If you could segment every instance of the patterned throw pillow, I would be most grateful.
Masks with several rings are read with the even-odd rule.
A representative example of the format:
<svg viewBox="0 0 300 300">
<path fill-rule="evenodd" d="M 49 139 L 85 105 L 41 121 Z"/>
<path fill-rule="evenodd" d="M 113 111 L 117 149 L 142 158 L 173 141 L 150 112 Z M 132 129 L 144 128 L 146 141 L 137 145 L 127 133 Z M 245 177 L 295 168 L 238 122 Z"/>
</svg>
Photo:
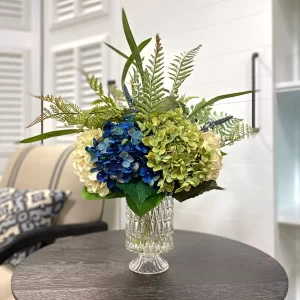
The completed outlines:
<svg viewBox="0 0 300 300">
<path fill-rule="evenodd" d="M 11 188 L 0 188 L 0 248 L 5 245 L 9 244 L 17 235 L 33 230 L 39 227 L 48 226 L 52 224 L 56 217 L 63 207 L 69 193 L 59 191 L 43 190 L 22 190 Z M 42 245 L 36 245 L 36 246 L 25 249 L 13 255 L 7 262 L 15 266 L 18 264 L 27 256 L 38 249 Z"/>
</svg>

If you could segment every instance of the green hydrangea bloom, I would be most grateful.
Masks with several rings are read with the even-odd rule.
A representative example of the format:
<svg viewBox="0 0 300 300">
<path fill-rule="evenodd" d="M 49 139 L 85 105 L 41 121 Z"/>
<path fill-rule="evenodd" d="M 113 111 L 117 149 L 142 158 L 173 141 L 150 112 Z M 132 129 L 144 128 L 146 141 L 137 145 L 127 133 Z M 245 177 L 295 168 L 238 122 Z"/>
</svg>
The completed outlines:
<svg viewBox="0 0 300 300">
<path fill-rule="evenodd" d="M 147 155 L 148 161 L 147 165 L 155 171 L 162 171 L 162 177 L 157 184 L 160 188 L 158 192 L 180 192 L 183 190 L 188 191 L 193 187 L 197 186 L 208 178 L 211 171 L 215 152 L 206 141 L 204 137 L 204 133 L 200 131 L 198 125 L 192 123 L 184 118 L 182 109 L 179 108 L 174 111 L 170 111 L 164 114 L 152 118 L 151 122 L 139 123 L 141 129 L 147 136 L 142 139 L 143 143 L 151 149 Z"/>
</svg>

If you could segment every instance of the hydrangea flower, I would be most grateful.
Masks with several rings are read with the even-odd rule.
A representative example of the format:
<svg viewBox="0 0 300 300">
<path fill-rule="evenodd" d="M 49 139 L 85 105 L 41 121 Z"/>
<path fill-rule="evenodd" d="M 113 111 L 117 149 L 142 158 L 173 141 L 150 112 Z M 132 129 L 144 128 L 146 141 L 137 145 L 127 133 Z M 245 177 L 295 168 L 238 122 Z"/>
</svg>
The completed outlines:
<svg viewBox="0 0 300 300">
<path fill-rule="evenodd" d="M 184 117 L 182 109 L 177 109 L 174 111 L 169 111 L 165 114 L 154 117 L 148 122 L 139 124 L 141 129 L 145 132 L 150 130 L 150 134 L 143 138 L 143 143 L 151 149 L 147 155 L 148 161 L 146 165 L 155 172 L 161 171 L 161 177 L 157 184 L 160 188 L 157 192 L 172 192 L 177 193 L 183 191 L 187 191 L 205 181 L 210 180 L 216 180 L 222 165 L 222 158 L 220 150 L 220 139 L 216 134 L 210 131 L 203 133 L 197 125 L 192 123 Z"/>
<path fill-rule="evenodd" d="M 103 182 L 103 183 L 98 182 L 91 172 L 91 168 L 93 167 L 93 163 L 90 158 L 90 155 L 84 150 L 88 146 L 93 146 L 93 138 L 99 139 L 102 135 L 102 131 L 99 129 L 90 129 L 81 133 L 77 138 L 75 142 L 75 146 L 72 154 L 74 171 L 77 176 L 79 176 L 81 182 L 84 182 L 88 192 L 91 193 L 97 193 L 101 196 L 105 196 L 109 193 L 109 189 L 107 188 L 107 184 Z"/>
<path fill-rule="evenodd" d="M 140 176 L 144 182 L 152 186 L 154 185 L 155 181 L 159 179 L 159 174 L 151 169 L 147 166 L 147 159 L 145 155 L 149 152 L 149 148 L 145 146 L 142 141 L 143 135 L 137 126 L 133 121 L 128 120 L 117 124 L 111 122 L 107 122 L 104 127 L 103 134 L 100 139 L 94 139 L 92 147 L 86 147 L 86 151 L 90 154 L 94 167 L 91 171 L 100 183 L 105 182 L 110 190 L 117 190 L 115 183 L 127 183 L 133 178 Z"/>
</svg>

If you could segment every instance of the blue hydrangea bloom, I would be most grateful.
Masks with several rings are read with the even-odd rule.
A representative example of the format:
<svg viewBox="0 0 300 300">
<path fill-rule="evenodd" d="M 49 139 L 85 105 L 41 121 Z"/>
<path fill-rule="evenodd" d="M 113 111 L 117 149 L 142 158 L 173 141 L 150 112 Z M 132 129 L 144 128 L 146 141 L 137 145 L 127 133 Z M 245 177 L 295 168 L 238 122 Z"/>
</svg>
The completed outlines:
<svg viewBox="0 0 300 300">
<path fill-rule="evenodd" d="M 154 171 L 147 166 L 147 158 L 144 156 L 149 152 L 149 148 L 145 146 L 142 142 L 143 135 L 137 126 L 133 121 L 127 119 L 125 122 L 121 122 L 117 124 L 108 121 L 104 126 L 102 139 L 98 140 L 94 139 L 93 143 L 93 147 L 86 147 L 86 151 L 91 155 L 91 160 L 95 163 L 95 167 L 90 171 L 97 172 L 97 180 L 100 182 L 106 182 L 109 189 L 116 190 L 115 186 L 116 182 L 123 183 L 129 182 L 132 178 L 141 177 L 143 181 L 151 186 L 160 178 L 159 173 Z"/>
</svg>

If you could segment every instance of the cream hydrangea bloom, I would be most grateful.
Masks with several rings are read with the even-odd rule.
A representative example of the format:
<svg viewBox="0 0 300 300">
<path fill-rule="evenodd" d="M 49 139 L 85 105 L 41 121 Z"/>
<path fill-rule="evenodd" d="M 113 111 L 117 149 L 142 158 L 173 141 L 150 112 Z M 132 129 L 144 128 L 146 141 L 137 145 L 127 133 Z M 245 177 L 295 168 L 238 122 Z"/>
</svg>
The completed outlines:
<svg viewBox="0 0 300 300">
<path fill-rule="evenodd" d="M 74 171 L 77 176 L 79 176 L 81 182 L 84 182 L 88 192 L 91 193 L 97 193 L 101 196 L 105 196 L 109 193 L 109 189 L 107 187 L 106 183 L 99 183 L 96 177 L 97 173 L 92 173 L 89 171 L 93 168 L 93 164 L 91 161 L 91 157 L 89 153 L 84 149 L 88 146 L 93 146 L 93 138 L 99 139 L 102 135 L 102 131 L 99 129 L 91 129 L 85 131 L 78 136 L 75 142 L 75 147 L 73 153 L 72 151 L 73 163 Z"/>
<path fill-rule="evenodd" d="M 218 178 L 220 171 L 222 168 L 222 157 L 220 147 L 220 136 L 211 131 L 208 131 L 203 133 L 204 139 L 205 141 L 208 145 L 213 151 L 212 161 L 211 159 L 212 166 L 209 174 L 208 175 L 207 180 L 215 180 Z"/>
</svg>

